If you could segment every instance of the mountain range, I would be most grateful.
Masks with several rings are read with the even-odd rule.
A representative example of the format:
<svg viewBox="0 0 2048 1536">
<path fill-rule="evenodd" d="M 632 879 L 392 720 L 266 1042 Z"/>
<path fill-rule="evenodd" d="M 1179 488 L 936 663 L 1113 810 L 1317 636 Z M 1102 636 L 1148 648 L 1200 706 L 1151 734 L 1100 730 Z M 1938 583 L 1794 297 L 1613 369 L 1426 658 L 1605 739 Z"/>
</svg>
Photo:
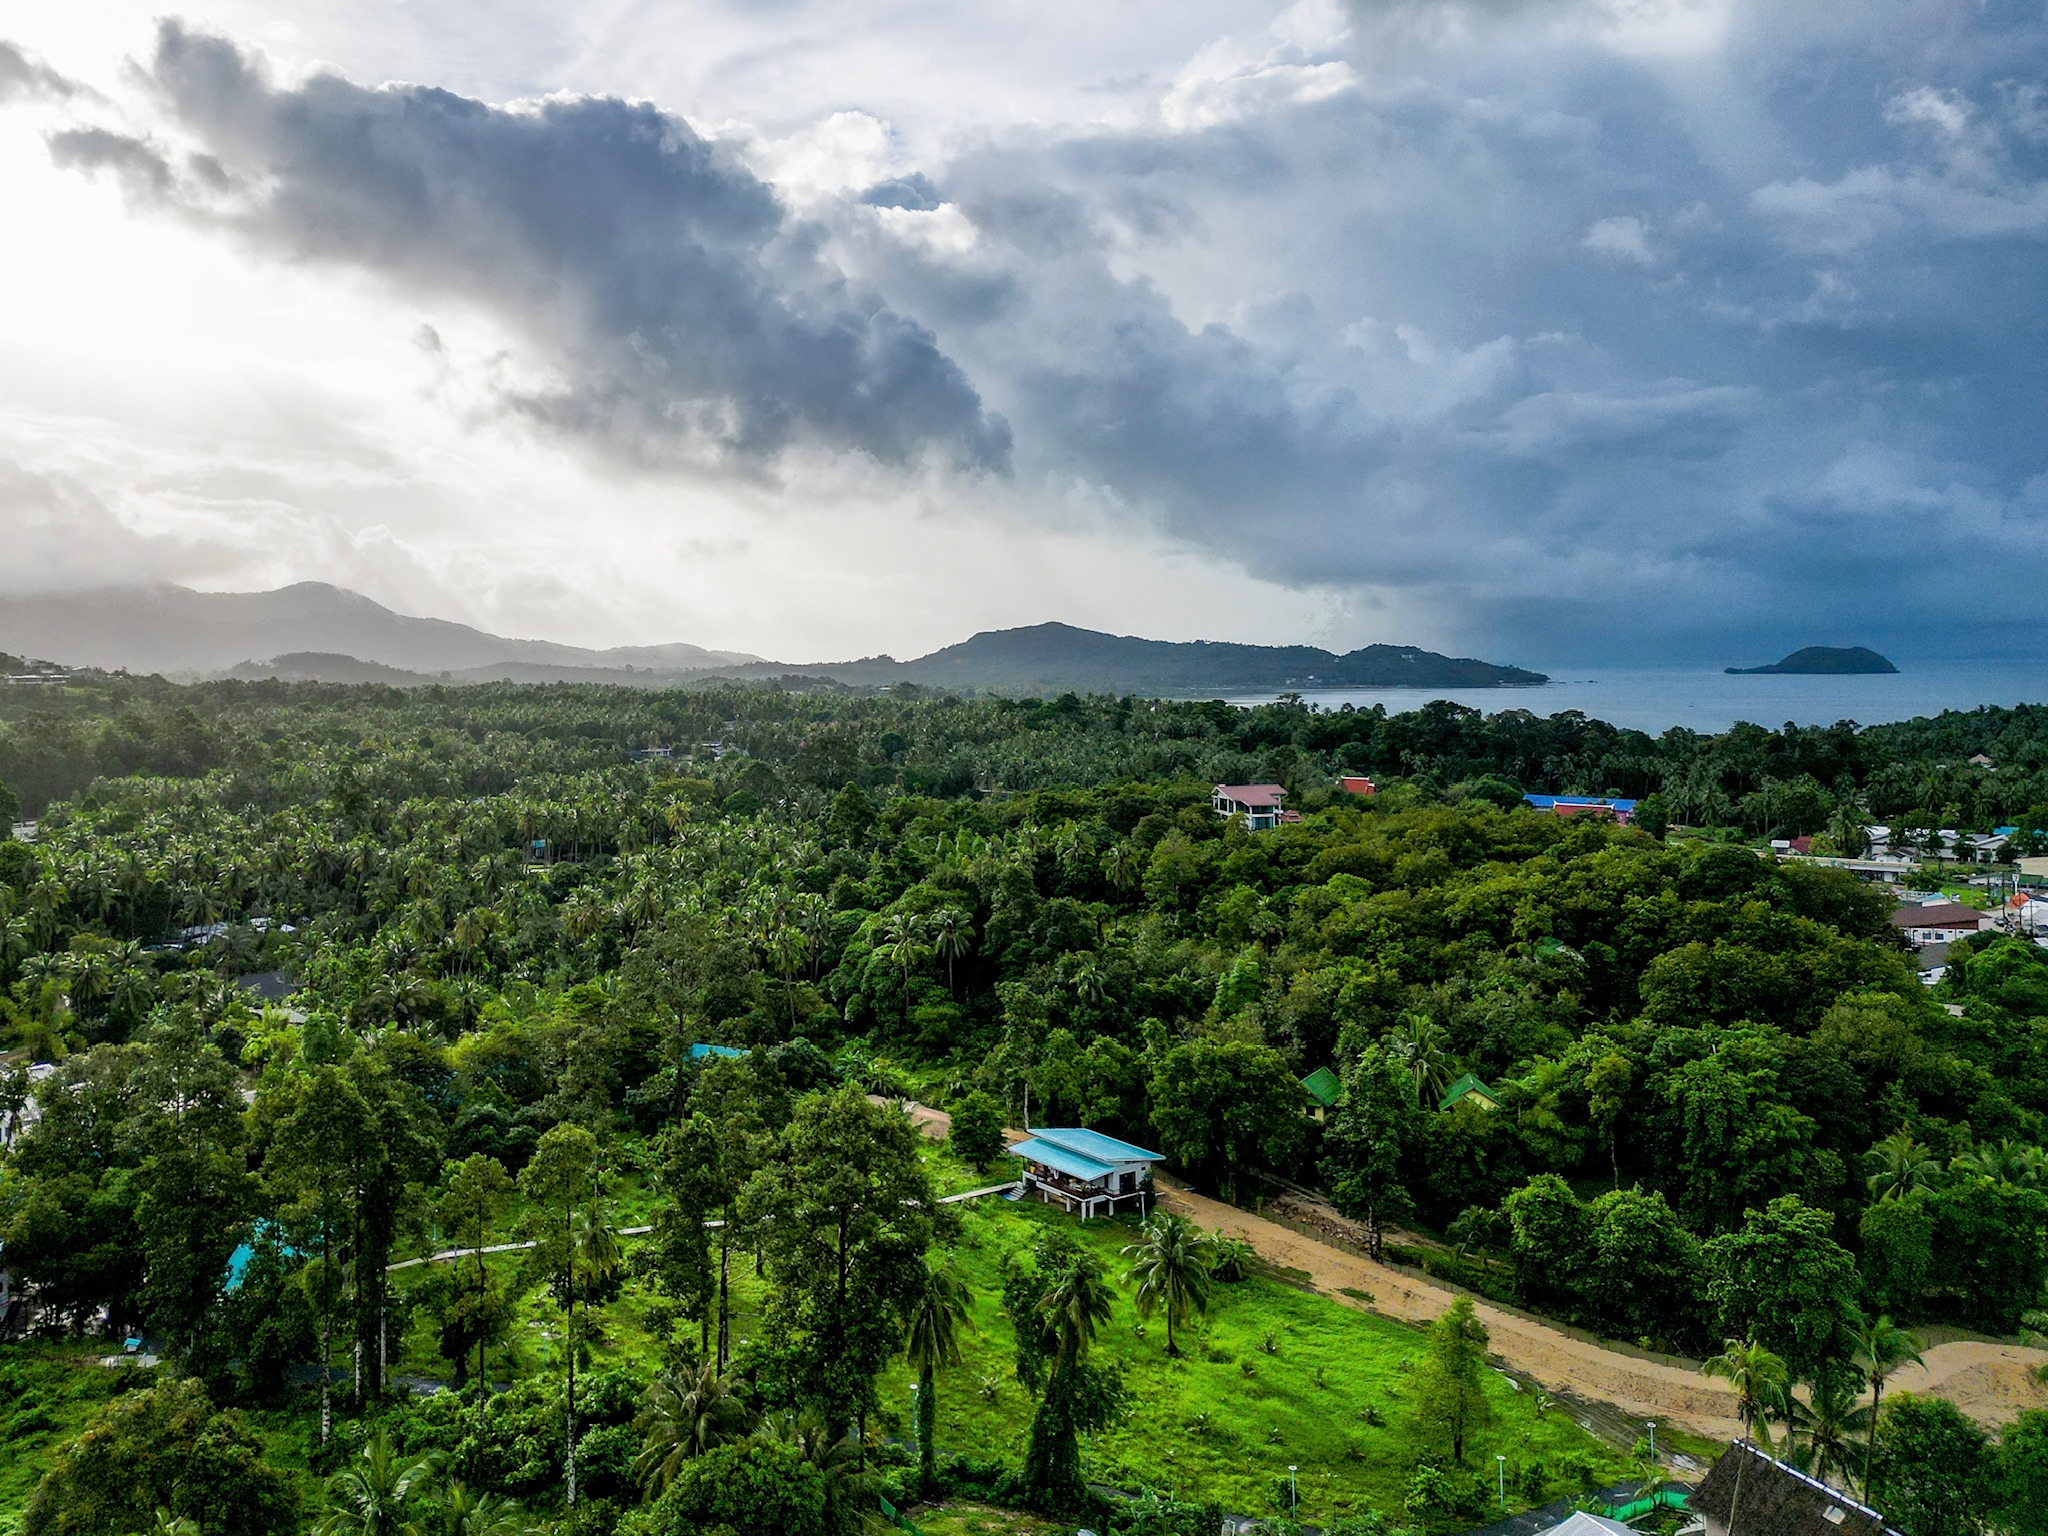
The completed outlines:
<svg viewBox="0 0 2048 1536">
<path fill-rule="evenodd" d="M 857 687 L 907 683 L 1023 696 L 1064 691 L 1172 694 L 1290 688 L 1529 687 L 1549 680 L 1538 672 L 1404 646 L 1372 645 L 1340 655 L 1317 647 L 1162 641 L 1101 633 L 1058 623 L 987 632 L 904 663 L 887 656 L 795 664 L 681 643 L 600 650 L 499 636 L 453 621 L 405 616 L 350 590 L 306 581 L 266 593 L 204 593 L 172 585 L 0 599 L 0 651 L 46 658 L 70 665 L 171 675 L 419 685 L 446 682 L 596 682 L 655 688 L 717 677 L 764 680 L 793 675 Z"/>
</svg>

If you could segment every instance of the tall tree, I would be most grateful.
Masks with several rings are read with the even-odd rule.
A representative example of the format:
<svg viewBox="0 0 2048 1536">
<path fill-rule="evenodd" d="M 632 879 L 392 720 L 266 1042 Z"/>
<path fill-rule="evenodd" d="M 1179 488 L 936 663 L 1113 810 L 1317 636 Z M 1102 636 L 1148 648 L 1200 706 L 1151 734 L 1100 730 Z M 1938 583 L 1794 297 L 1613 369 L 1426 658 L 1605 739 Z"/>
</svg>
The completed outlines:
<svg viewBox="0 0 2048 1536">
<path fill-rule="evenodd" d="M 1863 1465 L 1863 1483 L 1867 1494 L 1870 1489 L 1876 1442 L 1875 1429 L 1879 1422 L 1885 1385 L 1891 1376 L 1907 1365 L 1922 1363 L 1922 1345 L 1915 1335 L 1894 1325 L 1889 1315 L 1881 1314 L 1872 1320 L 1859 1312 L 1852 1318 L 1851 1327 L 1855 1362 L 1868 1380 L 1872 1395 L 1869 1413 L 1870 1434 Z"/>
<path fill-rule="evenodd" d="M 1307 1095 L 1276 1050 L 1242 1041 L 1197 1039 L 1172 1048 L 1159 1063 L 1154 1076 L 1152 1122 L 1160 1137 L 1161 1151 L 1233 1200 L 1242 1175 L 1259 1167 L 1280 1167 L 1291 1163 L 1302 1143 Z"/>
<path fill-rule="evenodd" d="M 1124 1400 L 1120 1375 L 1096 1366 L 1088 1357 L 1096 1331 L 1112 1316 L 1112 1291 L 1100 1261 L 1062 1230 L 1054 1229 L 1034 1246 L 1032 1265 L 1013 1268 L 1005 1284 L 1004 1305 L 1014 1328 L 1017 1378 L 1039 1398 L 1031 1426 L 1023 1474 L 1028 1499 L 1048 1513 L 1067 1514 L 1084 1508 L 1088 1499 L 1080 1462 L 1079 1435 L 1112 1423 Z"/>
<path fill-rule="evenodd" d="M 576 1303 L 580 1294 L 592 1287 L 591 1261 L 605 1259 L 604 1244 L 594 1231 L 591 1207 L 598 1194 L 596 1138 L 586 1129 L 566 1122 L 545 1132 L 519 1178 L 519 1186 L 533 1206 L 528 1227 L 535 1243 L 533 1261 L 537 1272 L 546 1278 L 564 1312 L 563 1355 L 566 1369 L 565 1462 L 567 1504 L 573 1507 L 577 1500 L 576 1443 Z M 616 1267 L 616 1246 L 610 1248 L 611 1267 Z"/>
<path fill-rule="evenodd" d="M 1137 1286 L 1134 1299 L 1139 1314 L 1146 1318 L 1163 1311 L 1166 1327 L 1166 1354 L 1177 1359 L 1180 1353 L 1174 1339 L 1175 1325 L 1206 1309 L 1211 1291 L 1206 1251 L 1200 1230 L 1184 1216 L 1159 1208 L 1143 1225 L 1140 1242 L 1124 1246 L 1121 1254 L 1131 1263 L 1124 1280 Z"/>
<path fill-rule="evenodd" d="M 1727 1340 L 1722 1353 L 1704 1362 L 1703 1374 L 1728 1381 L 1737 1394 L 1738 1415 L 1748 1435 L 1767 1450 L 1771 1444 L 1768 1419 L 1787 1410 L 1791 1377 L 1784 1360 L 1758 1342 L 1731 1338 Z"/>
<path fill-rule="evenodd" d="M 1849 1329 L 1860 1287 L 1853 1257 L 1832 1238 L 1833 1216 L 1789 1195 L 1772 1201 L 1764 1210 L 1748 1210 L 1742 1230 L 1717 1237 L 1708 1243 L 1709 1295 L 1724 1333 L 1757 1339 L 1781 1357 L 1796 1378 L 1812 1381 L 1832 1371 L 1846 1370 L 1853 1350 Z"/>
<path fill-rule="evenodd" d="M 450 1163 L 446 1171 L 443 1194 L 437 1212 L 442 1230 L 456 1243 L 471 1246 L 474 1260 L 472 1306 L 480 1322 L 490 1310 L 491 1290 L 484 1254 L 493 1224 L 502 1216 L 514 1184 L 499 1160 L 479 1152 L 458 1163 Z M 478 1383 L 485 1383 L 485 1349 L 491 1330 L 480 1326 L 475 1329 L 476 1368 Z"/>
<path fill-rule="evenodd" d="M 1410 1207 L 1409 1193 L 1398 1177 L 1402 1153 L 1418 1132 L 1414 1097 L 1400 1068 L 1378 1045 L 1365 1049 L 1346 1075 L 1344 1093 L 1324 1130 L 1322 1169 L 1340 1209 L 1366 1223 L 1369 1256 L 1376 1262 L 1382 1258 L 1382 1221 L 1405 1215 Z"/>
<path fill-rule="evenodd" d="M 855 1086 L 801 1098 L 765 1166 L 754 1176 L 743 1202 L 746 1219 L 758 1236 L 772 1290 L 767 1314 L 771 1333 L 786 1353 L 799 1400 L 816 1406 L 835 1439 L 876 1406 L 876 1377 L 900 1346 L 901 1319 L 927 1278 L 923 1256 L 935 1233 L 951 1233 L 954 1218 L 935 1199 L 917 1150 L 917 1133 L 896 1109 L 871 1103 Z"/>
<path fill-rule="evenodd" d="M 921 1474 L 926 1487 L 932 1486 L 935 1477 L 936 1379 L 940 1370 L 960 1364 L 959 1332 L 971 1326 L 971 1294 L 965 1282 L 949 1261 L 934 1265 L 927 1262 L 923 1287 L 913 1296 L 905 1321 L 905 1356 L 918 1374 L 916 1425 Z"/>
<path fill-rule="evenodd" d="M 1418 1418 L 1425 1431 L 1443 1437 L 1454 1463 L 1462 1464 L 1468 1439 L 1492 1421 L 1492 1410 L 1484 1391 L 1488 1334 L 1469 1297 L 1459 1296 L 1429 1328 L 1426 1357 L 1413 1378 Z"/>
</svg>

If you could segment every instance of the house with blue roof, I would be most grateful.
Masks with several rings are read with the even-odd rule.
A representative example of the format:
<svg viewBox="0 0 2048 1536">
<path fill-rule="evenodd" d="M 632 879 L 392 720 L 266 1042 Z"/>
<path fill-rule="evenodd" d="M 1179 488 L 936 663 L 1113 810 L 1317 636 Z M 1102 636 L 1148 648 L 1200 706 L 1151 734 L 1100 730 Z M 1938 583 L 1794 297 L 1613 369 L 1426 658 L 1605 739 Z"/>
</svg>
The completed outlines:
<svg viewBox="0 0 2048 1536">
<path fill-rule="evenodd" d="M 1088 1129 L 1043 1128 L 1009 1149 L 1025 1163 L 1019 1193 L 1062 1208 L 1084 1219 L 1130 1207 L 1142 1214 L 1151 1205 L 1151 1165 L 1164 1160 L 1163 1155 Z"/>
</svg>

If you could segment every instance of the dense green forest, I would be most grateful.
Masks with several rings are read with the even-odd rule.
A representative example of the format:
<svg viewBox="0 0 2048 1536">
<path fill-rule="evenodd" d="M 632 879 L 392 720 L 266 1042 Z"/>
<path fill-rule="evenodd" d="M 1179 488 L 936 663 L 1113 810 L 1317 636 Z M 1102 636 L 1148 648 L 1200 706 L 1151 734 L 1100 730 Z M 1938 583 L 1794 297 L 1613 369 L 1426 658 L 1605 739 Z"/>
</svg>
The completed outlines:
<svg viewBox="0 0 2048 1536">
<path fill-rule="evenodd" d="M 1380 1244 L 1422 1243 L 1465 1285 L 1650 1350 L 1713 1357 L 1810 1465 L 1915 1514 L 1909 1536 L 2037 1531 L 2048 1500 L 2048 1419 L 2036 1411 L 1993 1438 L 1933 1400 L 1887 1396 L 1874 1434 L 1857 1429 L 1855 1395 L 1898 1363 L 1900 1330 L 1937 1325 L 2005 1337 L 2048 1322 L 2048 950 L 1992 934 L 1957 945 L 1941 985 L 1923 986 L 1880 893 L 1835 870 L 1760 857 L 1748 838 L 1906 826 L 2039 825 L 2048 806 L 2048 709 L 1984 710 L 1895 726 L 1641 736 L 1580 718 L 1431 706 L 1406 714 L 1138 701 L 496 687 L 418 690 L 109 679 L 0 696 L 0 794 L 39 820 L 33 842 L 0 842 L 1 1255 L 42 1336 L 130 1329 L 168 1364 L 89 1403 L 36 1339 L 0 1344 L 0 1369 L 33 1403 L 0 1426 L 35 1453 L 25 1532 L 124 1531 L 190 1513 L 204 1530 L 269 1531 L 373 1501 L 466 1532 L 532 1519 L 631 1533 L 852 1530 L 877 1504 L 943 1488 L 1075 1517 L 1089 1509 L 1084 1446 L 1131 1419 L 1136 1367 L 1096 1336 L 1139 1305 L 1192 1327 L 1244 1264 L 1227 1243 L 1156 1220 L 1106 1248 L 1059 1223 L 936 1203 L 998 1158 L 1003 1124 L 1076 1122 L 1159 1148 L 1196 1188 L 1250 1205 L 1289 1182 L 1322 1188 Z M 1476 1378 L 1484 1336 L 1468 1318 L 1433 1329 L 1396 1420 L 1405 1493 L 1376 1503 L 1377 1455 L 1338 1514 L 1359 1531 L 1462 1529 L 1493 1491 Z M 934 1398 L 971 1391 L 956 1363 L 977 1309 L 1003 1339 L 1018 1451 L 935 1441 Z M 1094 1512 L 1131 1530 L 1199 1530 L 1218 1488 L 1122 1468 L 1181 1500 Z M 1210 812 L 1212 781 L 1280 781 L 1303 819 L 1251 834 Z M 1642 796 L 1645 828 L 1559 819 L 1520 805 L 1534 790 Z M 955 1112 L 954 1146 L 940 1155 L 885 1100 L 907 1094 Z M 1345 1092 L 1319 1124 L 1298 1079 L 1326 1065 Z M 1524 1504 L 1556 1494 L 1562 1445 L 1516 1489 Z M 1463 1074 L 1486 1083 L 1501 1107 L 1437 1106 Z M 420 1359 L 467 1392 L 411 1398 Z M 918 1424 L 884 1390 L 907 1368 L 921 1385 Z M 1340 771 L 1375 774 L 1370 800 L 1332 793 Z M 479 1251 L 449 1264 L 387 1267 L 443 1248 Z"/>
</svg>

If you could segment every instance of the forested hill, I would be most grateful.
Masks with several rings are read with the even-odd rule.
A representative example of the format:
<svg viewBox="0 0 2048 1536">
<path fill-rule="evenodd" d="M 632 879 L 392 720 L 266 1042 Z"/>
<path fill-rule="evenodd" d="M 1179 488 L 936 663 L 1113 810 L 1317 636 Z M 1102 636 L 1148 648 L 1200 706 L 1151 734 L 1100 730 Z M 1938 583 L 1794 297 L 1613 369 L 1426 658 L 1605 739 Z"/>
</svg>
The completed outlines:
<svg viewBox="0 0 2048 1536">
<path fill-rule="evenodd" d="M 1578 718 L 1152 703 L 504 686 L 417 689 L 103 679 L 0 692 L 0 767 L 42 810 L 34 842 L 0 841 L 0 1228 L 15 1296 L 50 1342 L 0 1341 L 10 1404 L 31 1361 L 51 1360 L 64 1392 L 8 1415 L 0 1487 L 27 1498 L 23 1536 L 145 1528 L 154 1510 L 253 1536 L 376 1496 L 440 1530 L 541 1529 L 553 1536 L 855 1536 L 878 1499 L 995 1497 L 1124 1536 L 1215 1530 L 1219 1484 L 1345 1536 L 1471 1529 L 1507 1488 L 1526 1506 L 1596 1487 L 1591 1465 L 1538 1455 L 1529 1436 L 1577 1433 L 1564 1414 L 1487 1427 L 1485 1334 L 1369 1321 L 1408 1363 L 1355 1391 L 1338 1355 L 1284 1400 L 1273 1385 L 1331 1335 L 1293 1331 L 1237 1246 L 1167 1225 L 1081 1229 L 1046 1207 L 940 1205 L 936 1174 L 986 1185 L 1010 1124 L 1079 1125 L 1157 1148 L 1198 1190 L 1249 1205 L 1284 1181 L 1319 1186 L 1373 1245 L 1398 1220 L 1448 1279 L 1647 1350 L 1721 1355 L 1849 1481 L 1914 1531 L 2035 1534 L 2048 1416 L 2016 1381 L 2012 1421 L 1987 1431 L 1925 1393 L 1887 1393 L 1868 1445 L 1854 1410 L 1866 1379 L 1912 1353 L 1898 1330 L 1936 1324 L 2003 1336 L 2048 1325 L 2048 950 L 1992 933 L 1956 942 L 1939 985 L 1923 984 L 1881 890 L 1744 844 L 1773 829 L 1992 817 L 2047 798 L 2048 710 L 1986 711 L 1903 727 L 1640 737 Z M 1138 1273 L 1237 1288 L 1245 1328 L 1169 1357 Z M 1210 810 L 1213 779 L 1278 781 L 1303 819 L 1254 834 Z M 1530 786 L 1641 793 L 1638 827 L 1545 815 L 1519 800 Z M 169 1368 L 117 1377 L 57 1337 L 100 1327 L 147 1339 Z M 1164 1524 L 1095 1502 L 1088 1484 L 1144 1489 L 1165 1465 L 1189 1507 Z M 912 1097 L 954 1115 L 948 1163 L 868 1094 Z M 973 1326 L 979 1387 L 934 1339 Z M 1327 1066 L 1343 1087 L 1318 1121 L 1300 1078 Z M 1119 1350 L 1168 1384 L 1136 1403 Z M 1336 790 L 1350 767 L 1380 779 L 1370 799 Z M 1498 1108 L 1445 1096 L 1469 1074 Z M 1667 838 L 1653 801 L 1700 824 Z M 412 1399 L 404 1381 L 472 1388 Z"/>
<path fill-rule="evenodd" d="M 1374 645 L 1339 655 L 1312 646 L 1265 646 L 1204 641 L 1166 642 L 1095 632 L 1056 622 L 1029 627 L 985 632 L 905 664 L 905 674 L 920 682 L 1012 692 L 1176 693 L 1206 690 L 1250 690 L 1289 687 L 1413 687 L 1532 686 L 1549 680 L 1541 673 L 1402 646 Z"/>
</svg>

